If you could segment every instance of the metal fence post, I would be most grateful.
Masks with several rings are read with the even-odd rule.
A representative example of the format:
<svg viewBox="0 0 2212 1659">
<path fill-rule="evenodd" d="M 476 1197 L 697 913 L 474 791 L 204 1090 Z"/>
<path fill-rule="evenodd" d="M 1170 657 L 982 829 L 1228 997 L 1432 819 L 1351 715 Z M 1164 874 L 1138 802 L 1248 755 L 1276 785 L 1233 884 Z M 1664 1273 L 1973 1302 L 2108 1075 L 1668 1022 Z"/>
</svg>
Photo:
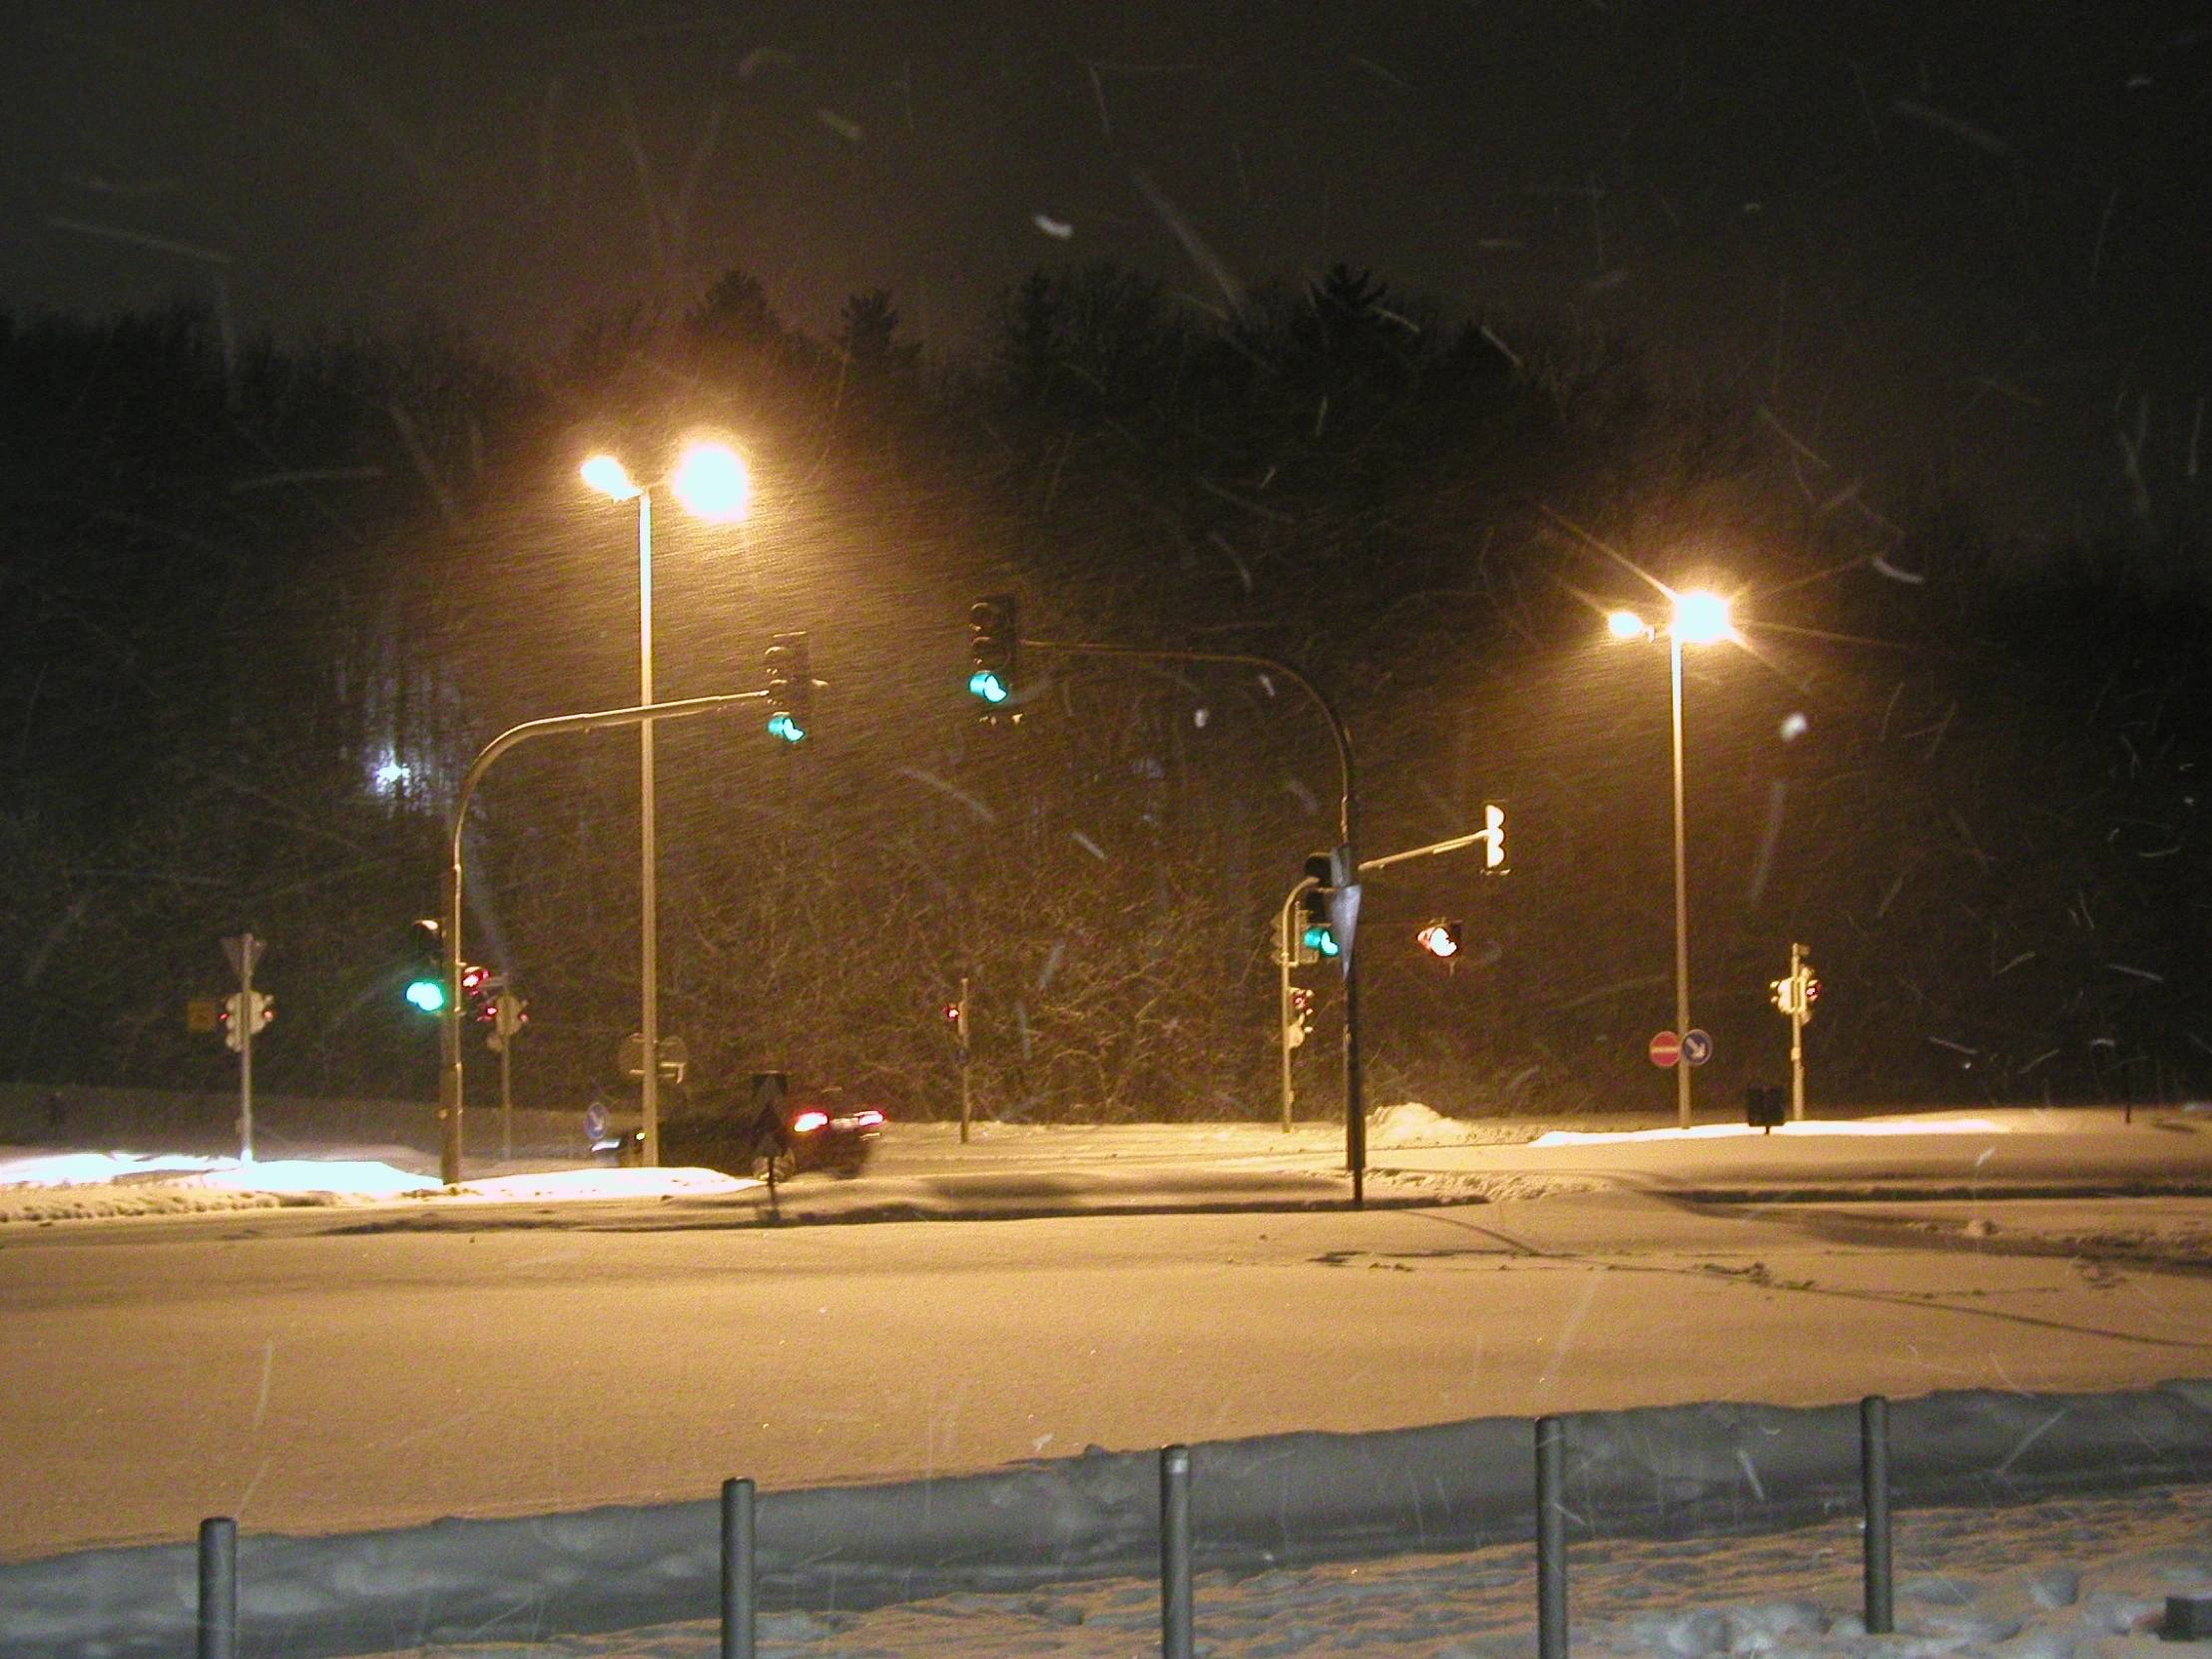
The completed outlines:
<svg viewBox="0 0 2212 1659">
<path fill-rule="evenodd" d="M 1535 1422 L 1535 1448 L 1539 1659 L 1567 1659 L 1568 1649 L 1565 1542 L 1564 1471 L 1565 1423 L 1558 1417 L 1540 1417 Z"/>
<path fill-rule="evenodd" d="M 199 1601 L 197 1659 L 237 1659 L 238 1586 L 237 1567 L 237 1521 L 229 1517 L 204 1518 L 199 1529 Z"/>
<path fill-rule="evenodd" d="M 755 1659 L 756 1625 L 755 1482 L 748 1478 L 730 1478 L 723 1483 L 721 1515 L 721 1636 L 720 1659 Z"/>
<path fill-rule="evenodd" d="M 1194 1659 L 1194 1634 L 1190 1500 L 1191 1450 L 1186 1444 L 1164 1446 L 1160 1452 L 1161 1643 L 1162 1659 Z"/>
<path fill-rule="evenodd" d="M 1868 1395 L 1861 1403 L 1861 1454 L 1864 1524 L 1864 1622 L 1868 1634 L 1881 1634 L 1894 1632 L 1888 1421 L 1888 1400 L 1882 1395 Z"/>
</svg>

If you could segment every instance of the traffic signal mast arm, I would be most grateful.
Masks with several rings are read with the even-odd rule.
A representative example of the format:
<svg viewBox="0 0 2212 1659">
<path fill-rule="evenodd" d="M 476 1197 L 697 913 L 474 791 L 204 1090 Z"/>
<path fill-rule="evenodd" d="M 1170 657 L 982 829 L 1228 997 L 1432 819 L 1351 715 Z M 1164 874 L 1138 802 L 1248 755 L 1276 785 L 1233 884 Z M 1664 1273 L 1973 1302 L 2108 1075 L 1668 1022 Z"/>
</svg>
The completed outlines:
<svg viewBox="0 0 2212 1659">
<path fill-rule="evenodd" d="M 463 1084 L 460 1026 L 460 988 L 464 878 L 463 832 L 473 794 L 490 767 L 508 751 L 529 739 L 721 712 L 769 698 L 766 690 L 687 699 L 530 721 L 506 729 L 483 747 L 462 779 L 452 813 L 445 877 L 442 936 L 445 1001 L 440 1013 L 441 1053 L 439 1114 L 441 1121 L 441 1180 L 450 1186 L 461 1179 Z"/>
<path fill-rule="evenodd" d="M 1361 861 L 1358 867 L 1363 874 L 1418 857 L 1452 852 L 1475 844 L 1489 842 L 1502 836 L 1502 819 L 1497 827 Z"/>
</svg>

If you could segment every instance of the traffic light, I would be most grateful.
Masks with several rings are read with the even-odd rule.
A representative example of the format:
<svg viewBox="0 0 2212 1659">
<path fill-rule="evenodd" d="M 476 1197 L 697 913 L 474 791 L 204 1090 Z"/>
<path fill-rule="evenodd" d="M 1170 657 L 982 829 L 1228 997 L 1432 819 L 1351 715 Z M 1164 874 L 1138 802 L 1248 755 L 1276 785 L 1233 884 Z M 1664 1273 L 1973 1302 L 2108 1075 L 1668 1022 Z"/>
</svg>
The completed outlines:
<svg viewBox="0 0 2212 1659">
<path fill-rule="evenodd" d="M 486 1037 L 486 1046 L 494 1052 L 503 1052 L 510 1041 L 528 1021 L 528 1000 L 503 988 L 490 1000 L 490 1016 L 493 1029 Z"/>
<path fill-rule="evenodd" d="M 259 991 L 241 991 L 233 993 L 224 1000 L 222 1018 L 227 1046 L 234 1050 L 242 1050 L 246 1035 L 264 1030 L 273 1018 L 274 995 Z"/>
<path fill-rule="evenodd" d="M 1499 874 L 1507 871 L 1504 808 L 1495 804 L 1486 804 L 1484 808 L 1484 828 L 1481 833 L 1484 838 L 1482 872 L 1486 874 Z"/>
<path fill-rule="evenodd" d="M 1015 694 L 1019 651 L 1017 600 L 1012 594 L 1001 594 L 984 597 L 971 607 L 971 672 L 968 682 L 969 692 L 994 708 L 1011 700 Z"/>
<path fill-rule="evenodd" d="M 809 659 L 809 636 L 805 632 L 777 634 L 763 656 L 770 710 L 767 729 L 772 735 L 796 745 L 808 737 L 812 724 L 812 699 L 814 688 Z"/>
<path fill-rule="evenodd" d="M 1331 920 L 1331 897 L 1336 879 L 1335 861 L 1329 853 L 1317 853 L 1306 859 L 1305 874 L 1317 883 L 1302 894 L 1300 900 L 1304 923 L 1299 943 L 1302 961 L 1336 958 L 1342 949 Z"/>
<path fill-rule="evenodd" d="M 1313 990 L 1306 987 L 1293 987 L 1290 999 L 1290 1016 L 1285 1035 L 1286 1045 L 1293 1048 L 1302 1046 L 1310 1035 L 1316 998 Z"/>
<path fill-rule="evenodd" d="M 1458 920 L 1440 919 L 1427 923 L 1416 932 L 1416 940 L 1425 951 L 1439 959 L 1448 960 L 1457 956 L 1461 949 L 1462 924 Z"/>
<path fill-rule="evenodd" d="M 461 967 L 459 974 L 459 987 L 472 1019 L 480 1023 L 493 1024 L 497 1017 L 497 1004 L 506 986 L 506 976 L 480 964 L 466 964 Z"/>
<path fill-rule="evenodd" d="M 410 1006 L 423 1013 L 435 1015 L 441 1013 L 447 1005 L 448 993 L 443 974 L 442 930 L 435 918 L 423 918 L 409 925 L 409 952 L 412 959 L 402 997 Z"/>
<path fill-rule="evenodd" d="M 1813 974 L 1810 964 L 1802 964 L 1795 974 L 1770 982 L 1771 1000 L 1780 1013 L 1810 1021 L 1812 1004 L 1819 998 L 1820 982 Z"/>
</svg>

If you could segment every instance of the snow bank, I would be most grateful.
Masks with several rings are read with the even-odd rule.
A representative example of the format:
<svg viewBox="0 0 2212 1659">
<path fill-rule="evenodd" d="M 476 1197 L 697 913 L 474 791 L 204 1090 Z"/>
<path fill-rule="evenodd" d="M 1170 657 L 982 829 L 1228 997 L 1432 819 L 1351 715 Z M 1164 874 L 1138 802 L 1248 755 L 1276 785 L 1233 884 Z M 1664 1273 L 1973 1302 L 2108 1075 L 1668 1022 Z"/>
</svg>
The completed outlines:
<svg viewBox="0 0 2212 1659">
<path fill-rule="evenodd" d="M 315 1659 L 445 1641 L 600 1631 L 712 1616 L 719 1564 L 716 1502 L 610 1508 L 528 1519 L 444 1520 L 416 1528 L 314 1538 L 247 1534 L 240 1547 L 242 1627 L 257 1659 Z M 982 1475 L 880 1486 L 764 1492 L 757 1521 L 764 1606 L 855 1609 L 958 1591 L 998 1592 L 1156 1570 L 1156 1455 L 1094 1451 Z M 1198 1567 L 1237 1570 L 1499 1544 L 1530 1536 L 1532 1432 L 1525 1418 L 1491 1418 L 1365 1434 L 1293 1433 L 1195 1446 L 1193 1492 Z M 1581 1537 L 1663 1537 L 1776 1528 L 1857 1510 L 1857 1408 L 1709 1403 L 1569 1416 L 1569 1504 Z M 1893 1478 L 1899 1505 L 1994 1502 L 2212 1478 L 2212 1382 L 2179 1382 L 2137 1392 L 2069 1395 L 1950 1391 L 1893 1404 Z M 190 1544 L 101 1550 L 0 1567 L 0 1649 L 15 1659 L 108 1659 L 189 1651 L 195 1606 L 195 1551 Z"/>
<path fill-rule="evenodd" d="M 1869 1137 L 2011 1133 L 2009 1126 L 1986 1118 L 1961 1118 L 1835 1120 L 1806 1120 L 1787 1122 L 1774 1127 L 1772 1134 L 1801 1137 Z M 1671 1127 L 1622 1131 L 1589 1131 L 1555 1130 L 1538 1135 L 1526 1144 L 1536 1147 L 1685 1140 L 1712 1140 L 1770 1133 L 1742 1123 L 1701 1124 L 1691 1128 Z"/>
</svg>

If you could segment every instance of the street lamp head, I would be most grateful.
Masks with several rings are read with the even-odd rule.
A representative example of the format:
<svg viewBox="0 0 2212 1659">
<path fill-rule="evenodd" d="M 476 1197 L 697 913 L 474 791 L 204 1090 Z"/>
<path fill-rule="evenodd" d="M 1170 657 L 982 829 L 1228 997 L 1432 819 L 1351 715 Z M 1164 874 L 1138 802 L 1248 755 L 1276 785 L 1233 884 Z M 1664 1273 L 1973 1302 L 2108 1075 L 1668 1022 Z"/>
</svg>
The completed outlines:
<svg viewBox="0 0 2212 1659">
<path fill-rule="evenodd" d="M 1735 637 L 1727 601 L 1721 596 L 1705 590 L 1695 590 L 1675 596 L 1674 631 L 1681 642 L 1689 644 L 1708 644 Z"/>
<path fill-rule="evenodd" d="M 750 502 L 750 476 L 743 460 L 728 444 L 700 442 L 687 449 L 671 481 L 672 490 L 694 516 L 713 521 L 732 522 L 745 518 Z"/>
<path fill-rule="evenodd" d="M 580 468 L 581 477 L 591 487 L 616 500 L 633 499 L 642 493 L 642 488 L 632 480 L 621 462 L 612 455 L 601 453 L 588 458 Z"/>
<path fill-rule="evenodd" d="M 1606 619 L 1608 630 L 1616 639 L 1627 640 L 1650 637 L 1651 629 L 1637 613 L 1624 609 L 1618 609 L 1609 613 Z"/>
</svg>

